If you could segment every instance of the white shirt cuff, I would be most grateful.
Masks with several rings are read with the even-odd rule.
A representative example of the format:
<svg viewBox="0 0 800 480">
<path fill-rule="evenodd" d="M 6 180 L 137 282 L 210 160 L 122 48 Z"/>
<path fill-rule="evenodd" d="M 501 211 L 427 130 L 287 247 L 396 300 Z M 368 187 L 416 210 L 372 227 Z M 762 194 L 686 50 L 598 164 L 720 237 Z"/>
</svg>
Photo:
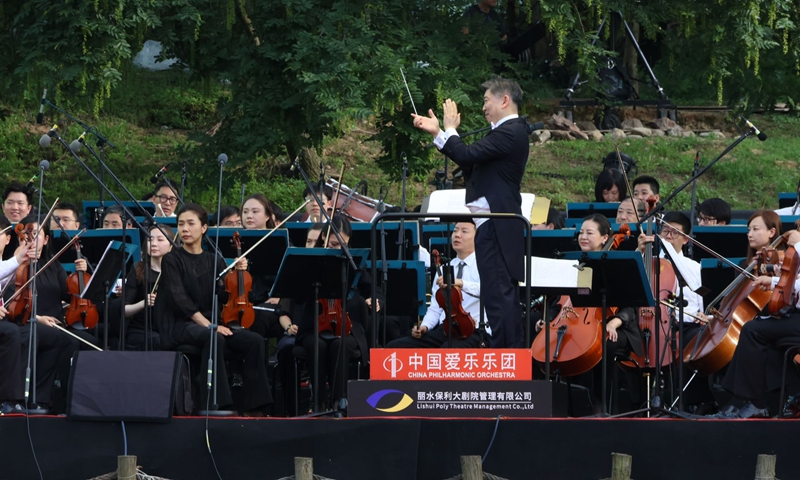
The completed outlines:
<svg viewBox="0 0 800 480">
<path fill-rule="evenodd" d="M 436 137 L 434 139 L 434 143 L 438 149 L 442 149 L 449 138 L 454 135 L 458 135 L 457 130 L 453 128 L 449 128 L 444 131 L 440 130 Z"/>
</svg>

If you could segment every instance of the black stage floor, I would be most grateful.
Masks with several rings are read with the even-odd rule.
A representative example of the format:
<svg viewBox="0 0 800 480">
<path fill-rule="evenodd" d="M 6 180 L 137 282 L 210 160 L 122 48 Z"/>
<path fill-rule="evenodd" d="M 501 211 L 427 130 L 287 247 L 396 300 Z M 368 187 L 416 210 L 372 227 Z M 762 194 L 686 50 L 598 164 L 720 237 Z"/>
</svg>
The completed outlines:
<svg viewBox="0 0 800 480">
<path fill-rule="evenodd" d="M 610 477 L 610 452 L 621 452 L 633 455 L 633 479 L 753 479 L 757 454 L 777 454 L 777 477 L 783 480 L 800 478 L 800 455 L 796 444 L 800 423 L 790 420 L 741 420 L 737 421 L 650 419 L 501 419 L 484 467 L 487 472 L 510 479 L 597 479 Z M 440 480 L 460 474 L 459 455 L 484 455 L 491 439 L 497 420 L 396 418 L 388 419 L 274 419 L 210 419 L 210 442 L 223 479 L 272 479 L 293 475 L 293 456 L 313 456 L 315 473 L 338 480 Z M 84 479 L 116 470 L 116 456 L 123 454 L 124 441 L 121 423 L 83 422 L 56 417 L 30 417 L 30 428 L 35 450 L 46 479 Z M 128 454 L 138 455 L 138 462 L 146 473 L 173 479 L 217 479 L 205 442 L 204 418 L 176 418 L 167 424 L 126 423 Z M 0 479 L 38 479 L 23 416 L 0 417 Z"/>
</svg>

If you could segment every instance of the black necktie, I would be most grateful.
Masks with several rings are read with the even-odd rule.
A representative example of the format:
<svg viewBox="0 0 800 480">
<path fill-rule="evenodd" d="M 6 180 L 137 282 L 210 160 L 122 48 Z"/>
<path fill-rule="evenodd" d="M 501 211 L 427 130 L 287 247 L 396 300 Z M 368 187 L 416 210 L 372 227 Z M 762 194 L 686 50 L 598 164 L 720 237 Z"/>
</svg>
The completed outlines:
<svg viewBox="0 0 800 480">
<path fill-rule="evenodd" d="M 456 278 L 458 279 L 462 279 L 463 273 L 463 269 L 466 264 L 463 261 L 459 263 L 457 267 L 457 274 Z"/>
</svg>

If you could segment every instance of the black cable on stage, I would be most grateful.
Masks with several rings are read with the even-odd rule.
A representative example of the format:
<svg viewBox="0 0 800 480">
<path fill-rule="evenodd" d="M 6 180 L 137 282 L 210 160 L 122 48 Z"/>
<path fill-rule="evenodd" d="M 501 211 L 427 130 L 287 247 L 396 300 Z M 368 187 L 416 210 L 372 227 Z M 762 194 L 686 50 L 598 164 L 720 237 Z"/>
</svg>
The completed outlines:
<svg viewBox="0 0 800 480">
<path fill-rule="evenodd" d="M 502 416 L 498 415 L 497 418 L 493 434 L 489 444 L 485 453 L 482 458 L 481 463 L 485 463 L 487 457 L 490 451 L 496 436 L 500 421 L 501 417 Z"/>
<path fill-rule="evenodd" d="M 36 455 L 34 445 L 32 439 L 30 427 L 30 417 L 28 413 L 26 407 L 25 414 L 26 419 L 27 433 L 28 437 L 31 448 L 31 452 L 33 456 L 39 476 L 41 480 L 43 480 L 43 473 L 39 464 L 38 459 Z"/>
<path fill-rule="evenodd" d="M 126 430 L 124 421 L 121 421 L 122 432 L 123 434 L 124 448 L 123 455 L 126 456 L 128 455 L 128 447 Z"/>
<path fill-rule="evenodd" d="M 223 480 L 216 463 L 214 455 L 211 448 L 209 433 L 209 421 L 210 409 L 207 408 L 206 412 L 205 423 L 205 435 L 207 447 L 209 453 L 217 476 L 221 480 Z M 211 393 L 211 389 L 209 387 L 207 394 L 207 400 L 206 405 L 209 405 Z"/>
</svg>

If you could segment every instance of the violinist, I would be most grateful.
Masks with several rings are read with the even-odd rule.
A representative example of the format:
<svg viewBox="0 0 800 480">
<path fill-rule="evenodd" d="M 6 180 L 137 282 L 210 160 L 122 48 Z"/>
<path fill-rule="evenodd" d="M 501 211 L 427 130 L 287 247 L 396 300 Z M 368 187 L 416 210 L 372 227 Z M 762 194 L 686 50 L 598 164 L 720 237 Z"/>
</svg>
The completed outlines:
<svg viewBox="0 0 800 480">
<path fill-rule="evenodd" d="M 254 305 L 273 309 L 273 311 L 259 309 L 255 310 L 255 320 L 250 329 L 265 338 L 274 338 L 281 339 L 284 335 L 287 326 L 293 324 L 290 316 L 291 302 L 268 296 L 276 279 L 275 275 L 255 275 L 251 273 L 253 282 L 249 297 L 250 303 Z M 246 230 L 266 230 L 276 228 L 275 216 L 270 203 L 262 194 L 253 194 L 246 198 L 242 205 L 241 212 L 242 221 Z"/>
<path fill-rule="evenodd" d="M 67 202 L 60 202 L 54 207 L 52 216 L 51 217 L 50 228 L 53 232 L 60 230 L 58 223 L 60 223 L 64 230 L 80 230 L 79 213 L 78 209 L 74 204 Z"/>
<path fill-rule="evenodd" d="M 369 318 L 367 298 L 371 298 L 371 291 L 362 271 L 362 278 L 352 296 L 346 303 L 345 312 L 351 321 L 352 329 L 344 338 L 346 365 L 341 365 L 341 356 L 342 336 L 335 336 L 331 331 L 319 331 L 319 375 L 320 383 L 318 397 L 322 408 L 331 400 L 334 406 L 344 395 L 345 386 L 342 382 L 342 368 L 347 368 L 350 359 L 361 357 L 366 363 L 369 354 L 366 337 L 367 323 Z M 320 320 L 314 317 L 314 305 L 309 303 L 297 305 L 295 318 L 297 322 L 296 344 L 301 345 L 308 354 L 308 359 L 313 359 L 315 346 L 314 323 Z M 337 215 L 332 218 L 334 227 L 338 227 L 339 232 L 344 242 L 349 242 L 352 231 L 349 221 L 342 216 Z M 328 243 L 328 248 L 341 249 L 340 243 L 332 231 Z M 324 246 L 327 233 L 327 227 L 322 230 L 321 241 Z M 309 372 L 313 378 L 314 361 L 309 361 Z M 321 304 L 328 299 L 321 299 Z"/>
<path fill-rule="evenodd" d="M 145 240 L 143 250 L 143 260 L 135 264 L 133 269 L 129 272 L 126 280 L 124 308 L 127 320 L 126 341 L 126 350 L 160 350 L 160 338 L 157 332 L 145 325 L 145 298 L 147 298 L 147 307 L 153 307 L 157 293 L 153 293 L 154 286 L 159 277 L 163 257 L 171 250 L 170 240 L 175 237 L 173 230 L 168 226 L 161 224 L 160 228 L 152 225 L 149 230 L 150 238 Z M 145 265 L 149 265 L 148 283 L 145 284 Z M 119 308 L 119 299 L 111 306 Z"/>
<path fill-rule="evenodd" d="M 462 307 L 472 318 L 476 322 L 474 334 L 462 339 L 453 336 L 451 345 L 455 348 L 478 348 L 481 341 L 478 322 L 480 321 L 480 279 L 477 269 L 474 248 L 475 224 L 470 221 L 463 221 L 456 224 L 451 236 L 452 247 L 458 256 L 449 262 L 454 268 L 455 279 L 452 285 L 461 289 L 462 297 Z M 437 291 L 444 287 L 443 278 L 436 274 L 431 293 L 431 302 L 420 325 L 415 325 L 411 330 L 411 336 L 395 339 L 388 344 L 386 348 L 417 348 L 422 347 L 439 348 L 448 346 L 448 336 L 444 331 L 442 323 L 446 317 L 445 309 L 440 306 L 436 300 Z M 491 335 L 491 331 L 487 325 L 486 334 Z"/>
<path fill-rule="evenodd" d="M 216 226 L 230 228 L 242 228 L 243 226 L 239 208 L 231 205 L 225 205 L 214 216 Z"/>
<path fill-rule="evenodd" d="M 188 344 L 203 348 L 201 365 L 208 365 L 212 337 L 210 333 L 214 292 L 220 294 L 218 305 L 225 305 L 226 295 L 214 278 L 215 263 L 220 273 L 226 266 L 224 261 L 202 248 L 203 238 L 208 228 L 208 213 L 198 204 L 186 204 L 177 212 L 177 228 L 183 244 L 162 257 L 161 266 L 162 270 L 159 289 L 155 304 L 155 317 L 162 349 L 171 350 L 180 345 Z M 229 384 L 227 380 L 226 359 L 229 351 L 237 352 L 243 359 L 243 412 L 254 415 L 262 414 L 273 402 L 266 371 L 265 346 L 261 336 L 246 329 L 232 330 L 221 324 L 215 328 L 218 351 L 215 365 L 217 382 L 216 386 L 218 405 L 223 408 L 232 405 L 233 401 Z M 204 373 L 198 379 L 202 385 L 199 404 L 205 409 L 208 402 L 208 390 Z M 247 266 L 246 259 L 242 259 L 235 268 L 244 270 Z"/>
<path fill-rule="evenodd" d="M 67 273 L 60 262 L 54 262 L 47 269 L 40 272 L 36 279 L 37 318 L 40 323 L 44 320 L 48 323 L 62 325 L 64 321 L 64 308 L 61 302 L 70 303 L 72 298 L 67 285 Z M 38 242 L 35 236 L 30 241 L 34 248 L 28 249 L 28 256 L 30 260 L 37 259 L 41 267 L 54 256 L 50 242 L 50 232 L 49 223 L 39 230 L 39 216 L 34 214 L 24 218 L 21 223 L 39 233 Z M 99 346 L 99 340 L 93 335 L 76 325 L 65 327 L 73 333 L 92 344 Z M 76 272 L 84 272 L 88 271 L 86 259 L 76 259 L 74 263 Z M 86 350 L 91 349 L 88 345 L 81 343 L 80 348 Z"/>
<path fill-rule="evenodd" d="M 20 328 L 16 325 L 8 321 L 0 320 L 0 414 L 6 414 L 16 411 L 21 411 L 20 401 L 23 397 L 23 382 L 20 376 L 22 353 L 21 349 Z M 0 263 L 0 290 L 12 279 L 17 268 L 27 257 L 27 245 L 21 245 L 12 257 Z M 11 235 L 7 232 L 0 234 L 0 256 L 11 239 Z M 0 215 L 0 230 L 10 226 L 10 222 L 4 215 Z M 0 305 L 0 314 L 4 318 L 8 312 Z"/>
<path fill-rule="evenodd" d="M 57 261 L 36 278 L 37 302 L 37 352 L 36 361 L 37 367 L 36 398 L 38 405 L 29 405 L 33 408 L 39 406 L 48 407 L 53 401 L 53 391 L 56 378 L 60 378 L 62 386 L 61 394 L 66 396 L 71 357 L 80 349 L 80 341 L 52 326 L 63 324 L 62 301 L 70 301 L 69 294 L 66 285 L 66 273 Z M 46 244 L 49 239 L 49 230 L 45 227 L 39 234 L 38 243 L 35 235 L 28 244 L 23 241 L 13 257 L 0 264 L 4 266 L 9 262 L 18 262 L 21 268 L 27 267 L 31 259 L 39 257 L 41 262 L 51 255 Z M 0 307 L 0 323 L 17 323 L 19 332 L 20 350 L 23 354 L 28 351 L 32 322 L 23 323 L 18 319 L 11 318 L 6 307 Z M 39 227 L 39 218 L 35 215 L 30 215 L 20 220 L 35 233 Z M 18 366 L 17 374 L 19 379 L 20 391 L 24 381 L 26 364 L 22 360 Z M 14 289 L 12 284 L 5 292 L 4 298 L 10 297 Z M 0 272 L 6 273 L 4 269 L 0 266 Z M 95 338 L 86 334 L 87 339 Z M 14 400 L 21 400 L 21 395 Z"/>
<path fill-rule="evenodd" d="M 791 308 L 786 315 L 759 317 L 746 323 L 741 330 L 737 346 L 722 384 L 723 388 L 735 395 L 729 404 L 721 409 L 715 418 L 768 418 L 770 414 L 768 406 L 768 394 L 780 388 L 783 351 L 776 344 L 780 339 L 800 336 L 800 315 L 798 311 L 799 305 L 796 294 Z M 796 418 L 800 417 L 800 379 L 793 368 L 787 371 L 787 390 L 791 395 L 783 407 L 782 416 Z M 778 277 L 760 276 L 754 281 L 757 288 L 766 291 L 772 290 L 778 283 Z M 800 232 L 795 230 L 788 233 L 787 245 L 796 249 L 800 240 Z M 795 294 L 800 287 L 800 282 L 793 278 Z"/>
<path fill-rule="evenodd" d="M 31 191 L 19 182 L 13 182 L 4 190 L 3 197 L 3 213 L 13 225 L 15 224 L 30 213 L 32 209 L 31 200 Z"/>
</svg>

